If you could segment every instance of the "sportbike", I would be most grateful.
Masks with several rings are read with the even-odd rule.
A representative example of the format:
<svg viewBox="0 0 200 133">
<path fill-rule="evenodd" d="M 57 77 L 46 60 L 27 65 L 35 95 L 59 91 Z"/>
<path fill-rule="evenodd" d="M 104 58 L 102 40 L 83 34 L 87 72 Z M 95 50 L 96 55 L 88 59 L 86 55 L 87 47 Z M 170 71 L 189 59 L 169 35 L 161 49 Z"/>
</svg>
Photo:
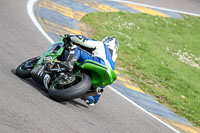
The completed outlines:
<svg viewBox="0 0 200 133">
<path fill-rule="evenodd" d="M 65 50 L 72 46 L 72 44 L 67 42 L 64 36 L 60 41 L 55 43 L 41 56 L 36 57 L 28 60 L 23 63 L 17 67 L 16 72 L 17 75 L 22 78 L 31 78 L 40 84 L 48 90 L 49 97 L 54 100 L 59 102 L 66 101 L 71 99 L 80 98 L 85 98 L 88 96 L 92 96 L 103 93 L 101 87 L 111 84 L 116 80 L 117 76 L 115 72 L 111 69 L 105 66 L 91 60 L 87 60 L 82 63 L 77 62 L 73 70 L 72 71 L 68 71 L 67 67 L 61 63 L 61 56 Z"/>
</svg>

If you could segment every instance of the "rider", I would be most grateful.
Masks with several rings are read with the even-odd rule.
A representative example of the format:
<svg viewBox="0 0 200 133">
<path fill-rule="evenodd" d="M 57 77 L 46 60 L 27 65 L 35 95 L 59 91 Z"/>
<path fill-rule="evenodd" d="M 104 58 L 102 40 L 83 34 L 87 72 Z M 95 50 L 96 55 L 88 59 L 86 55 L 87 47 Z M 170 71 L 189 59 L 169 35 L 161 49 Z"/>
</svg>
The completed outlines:
<svg viewBox="0 0 200 133">
<path fill-rule="evenodd" d="M 115 37 L 109 36 L 110 37 L 106 37 L 101 41 L 91 40 L 81 35 L 67 35 L 66 39 L 67 39 L 68 42 L 72 42 L 75 44 L 79 44 L 77 45 L 71 45 L 73 46 L 69 49 L 71 50 L 65 50 L 65 54 L 64 59 L 66 61 L 65 64 L 71 72 L 77 60 L 81 63 L 88 59 L 95 61 L 110 68 L 114 70 L 115 68 L 115 63 L 117 56 L 117 51 L 119 46 L 118 41 Z M 90 96 L 85 100 L 88 105 L 93 106 L 99 99 L 100 95 L 95 95 L 97 96 Z"/>
</svg>

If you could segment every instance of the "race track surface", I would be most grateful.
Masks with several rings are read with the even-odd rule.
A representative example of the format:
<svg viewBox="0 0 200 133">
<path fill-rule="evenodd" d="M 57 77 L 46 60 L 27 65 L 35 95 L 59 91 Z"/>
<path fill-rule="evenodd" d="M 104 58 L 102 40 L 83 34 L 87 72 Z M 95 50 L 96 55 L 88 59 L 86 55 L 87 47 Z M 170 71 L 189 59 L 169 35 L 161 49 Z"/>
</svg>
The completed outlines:
<svg viewBox="0 0 200 133">
<path fill-rule="evenodd" d="M 25 80 L 18 78 L 15 74 L 15 68 L 21 63 L 27 59 L 40 55 L 47 49 L 50 44 L 36 28 L 28 16 L 26 8 L 27 4 L 27 0 L 16 1 L 10 0 L 1 1 L 0 16 L 0 57 L 0 91 L 1 89 L 0 98 L 0 132 L 5 133 L 20 132 L 18 133 L 29 132 L 46 132 L 50 133 L 61 132 L 122 132 L 128 132 L 147 133 L 151 132 L 156 133 L 164 132 L 169 133 L 173 131 L 128 102 L 112 91 L 107 88 L 100 101 L 94 108 L 89 108 L 85 103 L 78 99 L 64 103 L 57 103 L 48 98 L 47 94 L 40 89 L 42 88 L 30 80 Z"/>
<path fill-rule="evenodd" d="M 176 10 L 180 11 L 187 12 L 195 14 L 200 14 L 200 1 L 198 0 L 125 0 L 128 1 L 134 2 L 138 3 L 145 4 L 149 5 L 154 6 L 165 8 L 172 9 L 172 10 Z"/>
</svg>

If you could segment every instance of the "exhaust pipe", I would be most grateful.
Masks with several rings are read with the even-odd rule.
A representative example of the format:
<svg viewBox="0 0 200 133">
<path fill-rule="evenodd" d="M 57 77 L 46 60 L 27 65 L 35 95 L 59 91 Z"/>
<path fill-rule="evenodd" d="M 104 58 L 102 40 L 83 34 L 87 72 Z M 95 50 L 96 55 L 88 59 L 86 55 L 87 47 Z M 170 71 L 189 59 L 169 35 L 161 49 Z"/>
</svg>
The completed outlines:
<svg viewBox="0 0 200 133">
<path fill-rule="evenodd" d="M 103 89 L 99 88 L 95 88 L 97 89 L 91 90 L 87 92 L 81 97 L 86 98 L 88 97 L 91 96 L 101 95 L 103 93 Z"/>
<path fill-rule="evenodd" d="M 99 88 L 97 88 L 96 91 L 98 95 L 101 95 L 103 93 L 103 89 Z"/>
</svg>

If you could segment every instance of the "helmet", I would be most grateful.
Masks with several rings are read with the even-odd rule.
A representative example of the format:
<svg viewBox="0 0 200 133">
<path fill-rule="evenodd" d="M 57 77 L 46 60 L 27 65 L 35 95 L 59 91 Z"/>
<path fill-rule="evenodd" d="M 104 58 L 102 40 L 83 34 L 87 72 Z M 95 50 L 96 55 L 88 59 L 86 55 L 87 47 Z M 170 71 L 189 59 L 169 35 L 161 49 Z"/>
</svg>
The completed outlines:
<svg viewBox="0 0 200 133">
<path fill-rule="evenodd" d="M 119 44 L 117 38 L 116 38 L 112 36 L 108 36 L 110 37 L 106 37 L 101 41 L 108 46 L 110 53 L 112 57 L 112 60 L 115 61 L 117 57 L 117 51 L 119 47 Z"/>
<path fill-rule="evenodd" d="M 119 47 L 119 44 L 117 38 L 116 38 L 112 36 L 108 36 L 110 37 L 106 37 L 102 40 L 104 44 L 105 43 L 108 47 L 108 48 L 113 50 L 117 51 Z"/>
</svg>

